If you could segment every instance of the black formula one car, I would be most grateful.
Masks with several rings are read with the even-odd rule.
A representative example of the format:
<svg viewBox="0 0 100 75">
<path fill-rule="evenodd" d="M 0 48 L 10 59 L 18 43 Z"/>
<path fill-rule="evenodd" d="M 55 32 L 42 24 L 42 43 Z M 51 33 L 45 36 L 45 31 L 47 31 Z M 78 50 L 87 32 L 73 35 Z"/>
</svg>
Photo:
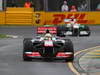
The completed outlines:
<svg viewBox="0 0 100 75">
<path fill-rule="evenodd" d="M 73 45 L 71 41 L 72 40 L 67 39 L 63 39 L 59 37 L 53 37 L 50 33 L 46 33 L 43 37 L 29 38 L 25 38 L 23 41 L 23 60 L 25 61 L 29 61 L 33 59 L 33 58 L 37 58 L 50 59 L 63 59 L 67 61 L 73 61 L 74 57 L 74 52 Z"/>
</svg>

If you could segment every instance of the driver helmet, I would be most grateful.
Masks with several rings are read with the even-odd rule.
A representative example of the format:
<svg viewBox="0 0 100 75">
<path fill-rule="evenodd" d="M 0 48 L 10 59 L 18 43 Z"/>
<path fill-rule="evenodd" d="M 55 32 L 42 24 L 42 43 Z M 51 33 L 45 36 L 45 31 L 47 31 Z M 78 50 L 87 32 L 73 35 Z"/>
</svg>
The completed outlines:
<svg viewBox="0 0 100 75">
<path fill-rule="evenodd" d="M 75 16 L 72 16 L 70 17 L 71 21 L 77 21 L 77 19 L 75 19 Z"/>
<path fill-rule="evenodd" d="M 47 40 L 52 40 L 52 35 L 50 33 L 46 33 L 48 34 L 45 34 L 44 39 Z"/>
<path fill-rule="evenodd" d="M 75 19 L 75 17 L 73 16 L 69 17 L 72 19 Z"/>
<path fill-rule="evenodd" d="M 48 33 L 44 35 L 46 36 L 44 37 L 48 38 L 52 38 L 52 35 L 49 33 Z"/>
</svg>

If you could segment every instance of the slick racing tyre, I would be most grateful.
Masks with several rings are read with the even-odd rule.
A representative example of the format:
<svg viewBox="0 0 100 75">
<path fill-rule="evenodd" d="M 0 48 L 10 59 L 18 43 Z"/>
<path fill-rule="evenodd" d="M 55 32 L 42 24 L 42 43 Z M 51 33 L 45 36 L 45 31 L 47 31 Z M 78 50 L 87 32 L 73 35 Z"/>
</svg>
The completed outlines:
<svg viewBox="0 0 100 75">
<path fill-rule="evenodd" d="M 85 31 L 89 34 L 83 35 L 79 34 L 79 36 L 90 36 L 91 34 L 91 32 L 89 26 L 85 26 L 83 30 L 79 31 L 82 32 L 80 31 Z"/>
<path fill-rule="evenodd" d="M 72 52 L 72 53 L 71 57 L 65 59 L 65 61 L 69 62 L 67 61 L 73 61 L 74 59 L 74 50 L 72 41 L 70 39 L 66 39 L 65 45 L 64 52 Z"/>
<path fill-rule="evenodd" d="M 86 36 L 90 36 L 91 33 L 90 30 L 89 26 L 86 26 L 85 29 L 88 33 Z"/>
<path fill-rule="evenodd" d="M 79 29 L 75 28 L 75 30 L 73 27 L 72 34 L 74 36 L 78 36 L 79 33 Z"/>
<path fill-rule="evenodd" d="M 32 52 L 32 45 L 31 38 L 25 38 L 23 41 L 23 60 L 26 61 L 31 61 L 32 59 L 26 56 L 25 53 L 26 52 Z"/>
<path fill-rule="evenodd" d="M 57 29 L 57 36 L 63 37 L 67 36 L 65 34 L 67 28 L 64 26 L 58 26 Z"/>
</svg>

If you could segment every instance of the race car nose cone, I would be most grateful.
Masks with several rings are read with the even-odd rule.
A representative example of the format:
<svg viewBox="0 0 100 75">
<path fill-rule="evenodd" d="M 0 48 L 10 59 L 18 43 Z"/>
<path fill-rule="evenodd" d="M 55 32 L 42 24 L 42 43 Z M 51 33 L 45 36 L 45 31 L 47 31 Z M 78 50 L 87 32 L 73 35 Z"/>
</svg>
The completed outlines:
<svg viewBox="0 0 100 75">
<path fill-rule="evenodd" d="M 43 57 L 53 57 L 54 55 L 53 47 L 45 47 L 43 51 L 43 55 L 42 53 Z"/>
</svg>

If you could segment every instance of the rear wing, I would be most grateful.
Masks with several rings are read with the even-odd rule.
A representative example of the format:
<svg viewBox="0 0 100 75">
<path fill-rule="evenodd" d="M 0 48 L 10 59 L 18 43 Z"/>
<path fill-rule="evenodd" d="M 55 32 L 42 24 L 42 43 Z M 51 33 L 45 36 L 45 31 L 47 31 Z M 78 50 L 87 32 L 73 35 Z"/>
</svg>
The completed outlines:
<svg viewBox="0 0 100 75">
<path fill-rule="evenodd" d="M 57 33 L 57 28 L 55 27 L 37 27 L 37 34 L 42 34 L 46 33 L 46 30 L 49 30 L 50 33 L 55 34 Z"/>
</svg>

